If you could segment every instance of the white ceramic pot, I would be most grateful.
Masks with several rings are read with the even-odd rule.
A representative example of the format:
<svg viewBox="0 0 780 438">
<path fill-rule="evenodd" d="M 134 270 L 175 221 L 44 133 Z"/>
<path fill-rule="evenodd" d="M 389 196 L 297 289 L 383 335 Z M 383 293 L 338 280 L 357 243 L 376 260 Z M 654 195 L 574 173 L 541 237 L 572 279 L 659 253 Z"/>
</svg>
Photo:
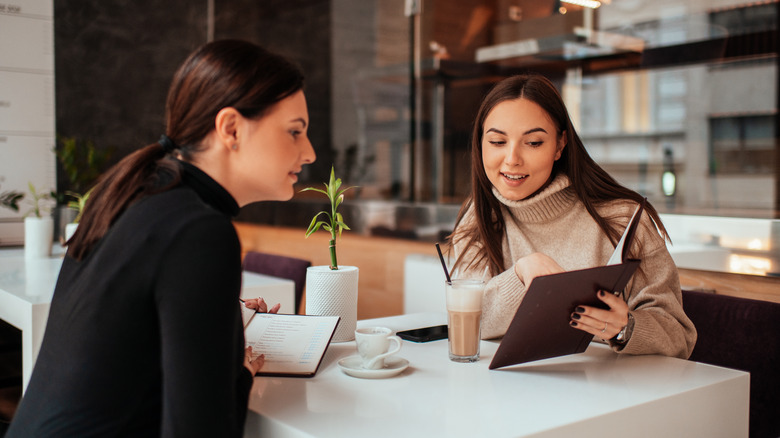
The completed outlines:
<svg viewBox="0 0 780 438">
<path fill-rule="evenodd" d="M 24 245 L 26 258 L 38 258 L 51 256 L 54 230 L 54 221 L 49 215 L 45 217 L 26 217 L 24 223 Z"/>
<path fill-rule="evenodd" d="M 329 266 L 312 266 L 307 269 L 306 284 L 306 315 L 324 315 L 337 316 L 341 318 L 332 340 L 334 342 L 344 342 L 354 340 L 357 318 L 358 283 L 359 271 L 356 266 L 339 266 L 339 270 L 331 270 Z"/>
<path fill-rule="evenodd" d="M 78 223 L 67 223 L 65 227 L 65 230 L 64 237 L 66 243 L 72 237 L 76 230 L 78 226 Z"/>
</svg>

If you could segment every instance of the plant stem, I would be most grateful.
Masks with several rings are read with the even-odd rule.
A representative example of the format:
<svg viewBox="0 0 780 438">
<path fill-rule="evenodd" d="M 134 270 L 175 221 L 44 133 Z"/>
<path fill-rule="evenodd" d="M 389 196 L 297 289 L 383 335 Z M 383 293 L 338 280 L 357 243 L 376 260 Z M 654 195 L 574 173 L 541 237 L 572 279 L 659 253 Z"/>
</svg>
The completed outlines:
<svg viewBox="0 0 780 438">
<path fill-rule="evenodd" d="M 330 269 L 333 270 L 338 270 L 338 265 L 336 255 L 336 243 L 335 239 L 331 239 L 329 247 L 331 259 L 331 264 Z"/>
</svg>

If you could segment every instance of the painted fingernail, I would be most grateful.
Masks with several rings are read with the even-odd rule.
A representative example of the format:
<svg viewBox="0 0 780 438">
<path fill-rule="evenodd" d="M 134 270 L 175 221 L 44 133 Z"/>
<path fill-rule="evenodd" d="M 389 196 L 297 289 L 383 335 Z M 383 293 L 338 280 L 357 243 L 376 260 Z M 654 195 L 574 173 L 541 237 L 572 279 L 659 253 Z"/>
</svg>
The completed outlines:
<svg viewBox="0 0 780 438">
<path fill-rule="evenodd" d="M 577 313 L 574 313 L 571 315 L 573 319 L 579 320 L 581 317 L 581 315 Z"/>
<path fill-rule="evenodd" d="M 605 292 L 602 290 L 601 289 L 598 293 L 600 297 L 601 297 L 605 296 Z"/>
<path fill-rule="evenodd" d="M 585 309 L 583 307 L 579 306 L 575 308 L 575 312 L 580 313 L 584 313 Z"/>
<path fill-rule="evenodd" d="M 571 321 L 570 324 L 573 328 L 574 327 L 578 326 L 578 323 L 575 321 Z"/>
</svg>

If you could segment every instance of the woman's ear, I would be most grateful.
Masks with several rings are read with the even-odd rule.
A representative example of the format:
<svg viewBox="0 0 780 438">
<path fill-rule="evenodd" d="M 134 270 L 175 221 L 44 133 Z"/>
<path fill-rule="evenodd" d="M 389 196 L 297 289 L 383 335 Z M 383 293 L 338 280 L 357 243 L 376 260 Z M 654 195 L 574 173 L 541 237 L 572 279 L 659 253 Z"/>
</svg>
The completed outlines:
<svg viewBox="0 0 780 438">
<path fill-rule="evenodd" d="M 567 131 L 563 131 L 560 136 L 558 141 L 556 154 L 555 157 L 555 161 L 557 161 L 561 156 L 564 149 L 567 145 L 568 139 L 567 135 Z"/>
<path fill-rule="evenodd" d="M 238 128 L 241 116 L 239 112 L 235 108 L 229 107 L 225 107 L 219 111 L 215 119 L 215 130 L 217 137 L 222 144 L 230 148 L 237 143 L 238 133 Z"/>
</svg>

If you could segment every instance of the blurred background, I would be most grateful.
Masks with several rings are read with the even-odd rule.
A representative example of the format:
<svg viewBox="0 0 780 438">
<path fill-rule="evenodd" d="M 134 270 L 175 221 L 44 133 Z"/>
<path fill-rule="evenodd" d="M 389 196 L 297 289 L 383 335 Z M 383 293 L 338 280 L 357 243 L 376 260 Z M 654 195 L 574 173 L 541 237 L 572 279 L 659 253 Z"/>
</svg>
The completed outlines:
<svg viewBox="0 0 780 438">
<path fill-rule="evenodd" d="M 39 179 L 59 195 L 68 190 L 83 193 L 101 171 L 135 149 L 155 141 L 164 130 L 164 99 L 173 71 L 192 49 L 212 39 L 239 38 L 251 40 L 296 60 L 307 74 L 307 96 L 311 121 L 309 134 L 319 157 L 304 170 L 299 189 L 326 181 L 332 164 L 345 184 L 358 186 L 344 212 L 359 233 L 439 242 L 446 236 L 469 189 L 469 138 L 474 116 L 482 96 L 498 80 L 517 73 L 540 72 L 553 80 L 563 95 L 585 145 L 596 161 L 624 184 L 644 194 L 665 215 L 679 253 L 690 247 L 694 264 L 701 262 L 699 248 L 724 249 L 713 269 L 731 269 L 733 254 L 761 259 L 741 263 L 740 272 L 766 274 L 778 272 L 780 177 L 778 154 L 778 1 L 733 0 L 570 0 L 210 0 L 128 1 L 54 0 L 50 18 L 33 10 L 45 0 L 24 0 L 25 11 L 0 10 L 0 14 L 27 14 L 32 22 L 44 22 L 44 32 L 31 33 L 1 50 L 24 51 L 40 39 L 53 60 L 50 106 L 54 115 L 36 148 L 20 146 L 20 153 L 7 152 L 31 137 L 15 138 L 21 128 L 0 122 L 0 192 L 23 184 L 18 168 L 21 153 L 25 162 L 45 163 Z M 288 203 L 261 203 L 244 207 L 240 221 L 305 227 L 322 202 L 304 192 Z M 15 109 L 0 87 L 0 116 Z M 19 223 L 17 215 L 0 208 L 0 222 Z M 14 78 L 19 69 L 0 64 L 0 77 Z M 14 239 L 0 232 L 0 244 L 14 244 Z"/>
</svg>

